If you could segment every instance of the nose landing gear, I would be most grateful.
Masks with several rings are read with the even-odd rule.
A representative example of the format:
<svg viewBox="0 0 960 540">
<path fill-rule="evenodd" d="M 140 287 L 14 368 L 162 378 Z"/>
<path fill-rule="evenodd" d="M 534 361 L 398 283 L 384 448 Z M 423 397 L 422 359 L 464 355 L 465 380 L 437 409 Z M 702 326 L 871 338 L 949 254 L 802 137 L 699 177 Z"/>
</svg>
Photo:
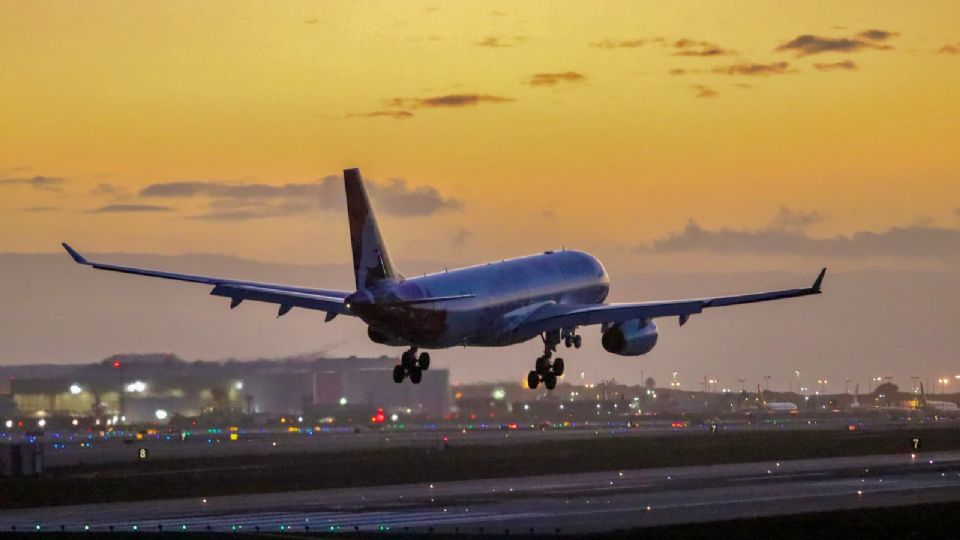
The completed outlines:
<svg viewBox="0 0 960 540">
<path fill-rule="evenodd" d="M 426 352 L 420 353 L 418 357 L 416 347 L 412 347 L 402 354 L 400 364 L 394 367 L 393 374 L 393 379 L 395 383 L 401 383 L 408 375 L 412 384 L 418 384 L 422 381 L 423 371 L 429 370 L 430 362 L 430 355 Z"/>
</svg>

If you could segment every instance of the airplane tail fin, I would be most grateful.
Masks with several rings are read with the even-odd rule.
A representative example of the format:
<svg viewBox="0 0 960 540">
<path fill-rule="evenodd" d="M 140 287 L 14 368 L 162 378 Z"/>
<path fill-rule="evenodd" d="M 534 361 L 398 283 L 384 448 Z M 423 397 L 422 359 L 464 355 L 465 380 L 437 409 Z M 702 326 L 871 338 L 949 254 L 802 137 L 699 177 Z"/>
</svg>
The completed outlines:
<svg viewBox="0 0 960 540">
<path fill-rule="evenodd" d="M 760 405 L 765 407 L 766 403 L 763 392 L 763 391 L 758 383 L 757 387 L 758 393 L 758 398 L 760 401 Z"/>
<path fill-rule="evenodd" d="M 400 277 L 393 267 L 384 241 L 380 232 L 374 212 L 370 204 L 359 169 L 355 168 L 344 170 L 345 187 L 354 267 L 357 290 L 367 289 L 379 280 L 394 279 Z"/>
</svg>

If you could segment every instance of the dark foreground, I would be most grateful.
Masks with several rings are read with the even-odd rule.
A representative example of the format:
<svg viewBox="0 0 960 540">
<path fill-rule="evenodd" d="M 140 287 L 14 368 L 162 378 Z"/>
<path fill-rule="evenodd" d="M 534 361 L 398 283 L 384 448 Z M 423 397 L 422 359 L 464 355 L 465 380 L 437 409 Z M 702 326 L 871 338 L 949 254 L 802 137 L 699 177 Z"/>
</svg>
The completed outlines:
<svg viewBox="0 0 960 540">
<path fill-rule="evenodd" d="M 768 461 L 907 453 L 912 452 L 912 437 L 921 437 L 923 452 L 960 449 L 960 428 L 939 427 L 934 424 L 894 430 L 885 429 L 740 432 L 666 434 L 646 437 L 602 437 L 594 439 L 530 441 L 498 446 L 448 446 L 445 450 L 416 448 L 371 449 L 342 452 L 219 457 L 215 458 L 150 460 L 132 463 L 82 465 L 50 469 L 43 478 L 0 480 L 0 509 L 72 504 L 216 496 L 371 486 L 383 486 L 424 482 L 443 482 L 489 478 L 512 478 L 542 475 Z"/>
</svg>

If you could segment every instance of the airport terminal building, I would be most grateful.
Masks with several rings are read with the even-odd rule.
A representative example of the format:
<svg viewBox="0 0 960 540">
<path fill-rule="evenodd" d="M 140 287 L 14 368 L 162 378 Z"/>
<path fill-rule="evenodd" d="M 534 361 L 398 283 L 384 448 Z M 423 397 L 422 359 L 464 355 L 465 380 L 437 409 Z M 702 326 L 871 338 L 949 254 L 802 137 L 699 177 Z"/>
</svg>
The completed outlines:
<svg viewBox="0 0 960 540">
<path fill-rule="evenodd" d="M 377 358 L 320 358 L 300 357 L 272 360 L 212 362 L 204 361 L 187 362 L 171 354 L 148 354 L 143 355 L 117 355 L 91 365 L 0 366 L 0 418 L 24 417 L 29 418 L 59 417 L 119 419 L 126 423 L 161 422 L 175 416 L 229 418 L 334 413 L 345 408 L 384 409 L 404 408 L 415 414 L 440 417 L 450 411 L 449 372 L 435 368 L 424 374 L 421 385 L 396 385 L 390 376 L 397 359 L 385 356 Z"/>
</svg>

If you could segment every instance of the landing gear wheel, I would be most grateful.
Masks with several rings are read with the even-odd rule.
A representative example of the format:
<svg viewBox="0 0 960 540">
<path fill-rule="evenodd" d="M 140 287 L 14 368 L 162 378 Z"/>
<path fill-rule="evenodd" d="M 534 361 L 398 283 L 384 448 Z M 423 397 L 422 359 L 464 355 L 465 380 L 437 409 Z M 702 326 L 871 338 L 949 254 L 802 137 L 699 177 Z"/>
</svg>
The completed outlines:
<svg viewBox="0 0 960 540">
<path fill-rule="evenodd" d="M 421 370 L 426 371 L 429 369 L 430 363 L 430 356 L 428 352 L 424 352 L 419 355 L 418 366 Z"/>
<path fill-rule="evenodd" d="M 557 358 L 554 362 L 552 367 L 552 371 L 554 375 L 558 377 L 563 375 L 564 371 L 564 360 L 561 358 Z"/>
<path fill-rule="evenodd" d="M 416 384 L 420 384 L 423 375 L 422 371 L 419 367 L 415 367 L 409 371 L 409 375 L 411 383 Z"/>
<path fill-rule="evenodd" d="M 552 390 L 556 387 L 557 381 L 557 376 L 553 373 L 547 373 L 543 378 L 544 384 L 547 390 Z"/>
<path fill-rule="evenodd" d="M 535 371 L 529 371 L 527 378 L 527 384 L 530 389 L 535 389 L 539 386 L 540 380 L 539 374 Z"/>
<path fill-rule="evenodd" d="M 416 362 L 416 355 L 412 350 L 408 350 L 403 353 L 401 357 L 401 365 L 404 369 L 409 370 L 415 366 Z"/>
<path fill-rule="evenodd" d="M 540 376 L 549 372 L 550 366 L 548 357 L 542 356 L 536 359 L 535 370 Z"/>
<path fill-rule="evenodd" d="M 393 379 L 395 383 L 402 383 L 406 375 L 403 366 L 400 365 L 396 365 L 393 370 Z"/>
<path fill-rule="evenodd" d="M 566 348 L 570 348 L 574 343 L 574 338 L 570 336 L 566 336 L 564 339 L 564 344 Z"/>
<path fill-rule="evenodd" d="M 581 336 L 577 335 L 573 337 L 573 343 L 574 347 L 578 349 L 581 348 L 582 342 Z"/>
</svg>

